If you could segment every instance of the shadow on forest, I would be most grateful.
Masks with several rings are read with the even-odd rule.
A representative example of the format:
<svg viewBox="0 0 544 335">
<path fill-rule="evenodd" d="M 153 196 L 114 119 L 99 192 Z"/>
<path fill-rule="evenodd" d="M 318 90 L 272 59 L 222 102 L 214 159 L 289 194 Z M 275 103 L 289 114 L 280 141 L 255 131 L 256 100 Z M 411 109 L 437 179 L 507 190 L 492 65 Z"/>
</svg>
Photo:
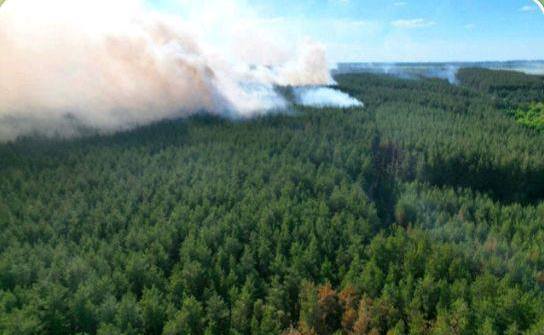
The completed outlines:
<svg viewBox="0 0 544 335">
<path fill-rule="evenodd" d="M 424 161 L 421 157 L 417 158 L 408 155 L 395 143 L 381 143 L 373 150 L 376 169 L 389 179 L 394 178 L 409 182 L 417 181 L 440 187 L 447 186 L 458 188 L 468 188 L 487 195 L 494 200 L 505 204 L 518 203 L 525 205 L 536 204 L 544 200 L 544 170 L 529 166 L 524 166 L 510 162 L 502 164 L 488 160 L 480 156 L 467 157 L 462 155 L 445 158 L 436 158 L 432 161 Z"/>
</svg>

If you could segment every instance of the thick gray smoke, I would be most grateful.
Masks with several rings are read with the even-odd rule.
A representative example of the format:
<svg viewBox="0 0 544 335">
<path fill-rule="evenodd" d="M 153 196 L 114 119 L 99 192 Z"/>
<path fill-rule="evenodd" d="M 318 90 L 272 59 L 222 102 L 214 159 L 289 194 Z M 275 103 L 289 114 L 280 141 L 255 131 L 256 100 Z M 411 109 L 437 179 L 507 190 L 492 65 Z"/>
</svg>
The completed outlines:
<svg viewBox="0 0 544 335">
<path fill-rule="evenodd" d="M 285 107 L 286 101 L 274 90 L 274 85 L 324 85 L 332 83 L 323 46 L 308 40 L 297 42 L 295 48 L 287 45 L 280 52 L 272 53 L 282 46 L 268 44 L 268 40 L 289 40 L 289 38 L 267 38 L 263 35 L 257 43 L 245 38 L 243 30 L 223 27 L 229 38 L 237 41 L 236 50 L 269 50 L 276 58 L 269 57 L 261 63 L 247 55 L 241 57 L 200 39 L 199 26 L 189 20 L 158 13 L 148 8 L 140 0 L 16 0 L 6 2 L 0 10 L 0 140 L 10 140 L 22 135 L 36 132 L 47 135 L 73 136 L 81 126 L 106 131 L 120 130 L 163 119 L 177 117 L 203 111 L 239 117 L 245 117 Z"/>
</svg>

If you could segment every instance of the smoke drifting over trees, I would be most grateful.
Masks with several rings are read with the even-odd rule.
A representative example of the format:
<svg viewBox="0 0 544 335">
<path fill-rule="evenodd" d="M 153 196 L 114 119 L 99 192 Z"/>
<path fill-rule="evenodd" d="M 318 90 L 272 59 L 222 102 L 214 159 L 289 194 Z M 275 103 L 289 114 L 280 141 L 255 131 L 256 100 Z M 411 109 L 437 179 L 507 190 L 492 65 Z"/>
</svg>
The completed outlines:
<svg viewBox="0 0 544 335">
<path fill-rule="evenodd" d="M 204 42 L 197 28 L 204 23 L 156 12 L 137 0 L 106 1 L 34 0 L 20 0 L 5 2 L 0 13 L 0 74 L 0 140 L 8 140 L 30 133 L 68 136 L 76 134 L 81 126 L 111 132 L 167 118 L 173 118 L 203 111 L 237 117 L 245 117 L 284 107 L 286 102 L 274 89 L 274 85 L 320 85 L 332 83 L 323 46 L 310 40 L 296 41 L 296 48 L 274 44 L 270 41 L 289 40 L 288 37 L 276 38 L 264 36 L 257 42 L 249 36 L 252 30 L 223 27 L 227 41 L 235 41 L 240 54 L 231 53 L 232 46 Z M 265 58 L 248 56 L 248 50 L 269 50 L 270 54 Z M 203 6 L 200 19 L 207 14 Z M 233 19 L 228 24 L 237 24 Z"/>
</svg>

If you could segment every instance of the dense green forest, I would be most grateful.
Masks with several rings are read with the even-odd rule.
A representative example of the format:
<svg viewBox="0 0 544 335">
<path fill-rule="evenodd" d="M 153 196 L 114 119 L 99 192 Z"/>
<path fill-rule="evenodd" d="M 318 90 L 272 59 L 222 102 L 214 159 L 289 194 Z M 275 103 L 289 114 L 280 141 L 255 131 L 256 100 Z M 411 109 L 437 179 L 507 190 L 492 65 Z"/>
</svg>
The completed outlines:
<svg viewBox="0 0 544 335">
<path fill-rule="evenodd" d="M 295 106 L 288 112 L 239 121 L 207 115 L 163 122 L 122 133 L 68 140 L 28 138 L 0 146 L 0 334 L 232 334 L 349 335 L 544 334 L 544 133 L 520 120 L 519 114 L 544 103 L 544 77 L 466 68 L 459 73 L 459 87 L 438 79 L 410 80 L 367 74 L 338 75 L 339 88 L 365 102 L 365 108 L 317 109 Z"/>
</svg>

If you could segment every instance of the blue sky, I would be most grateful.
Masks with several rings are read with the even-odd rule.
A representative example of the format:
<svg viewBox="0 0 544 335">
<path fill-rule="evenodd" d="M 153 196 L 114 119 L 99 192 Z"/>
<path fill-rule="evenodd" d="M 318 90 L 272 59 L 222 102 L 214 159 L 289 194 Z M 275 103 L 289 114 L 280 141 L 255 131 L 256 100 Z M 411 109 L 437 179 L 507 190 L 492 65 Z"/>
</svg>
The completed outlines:
<svg viewBox="0 0 544 335">
<path fill-rule="evenodd" d="M 348 61 L 460 61 L 528 59 L 544 59 L 544 15 L 531 0 L 348 0 L 216 0 L 220 5 L 216 15 L 230 15 L 236 17 L 238 11 L 251 12 L 254 17 L 258 17 L 261 23 L 282 31 L 282 38 L 292 40 L 307 37 L 322 42 L 327 46 L 328 56 L 331 62 Z M 182 15 L 192 11 L 193 7 L 210 0 L 148 0 L 154 7 Z M 235 2 L 236 6 L 226 7 L 222 4 Z M 229 8 L 233 10 L 227 14 Z"/>
</svg>

